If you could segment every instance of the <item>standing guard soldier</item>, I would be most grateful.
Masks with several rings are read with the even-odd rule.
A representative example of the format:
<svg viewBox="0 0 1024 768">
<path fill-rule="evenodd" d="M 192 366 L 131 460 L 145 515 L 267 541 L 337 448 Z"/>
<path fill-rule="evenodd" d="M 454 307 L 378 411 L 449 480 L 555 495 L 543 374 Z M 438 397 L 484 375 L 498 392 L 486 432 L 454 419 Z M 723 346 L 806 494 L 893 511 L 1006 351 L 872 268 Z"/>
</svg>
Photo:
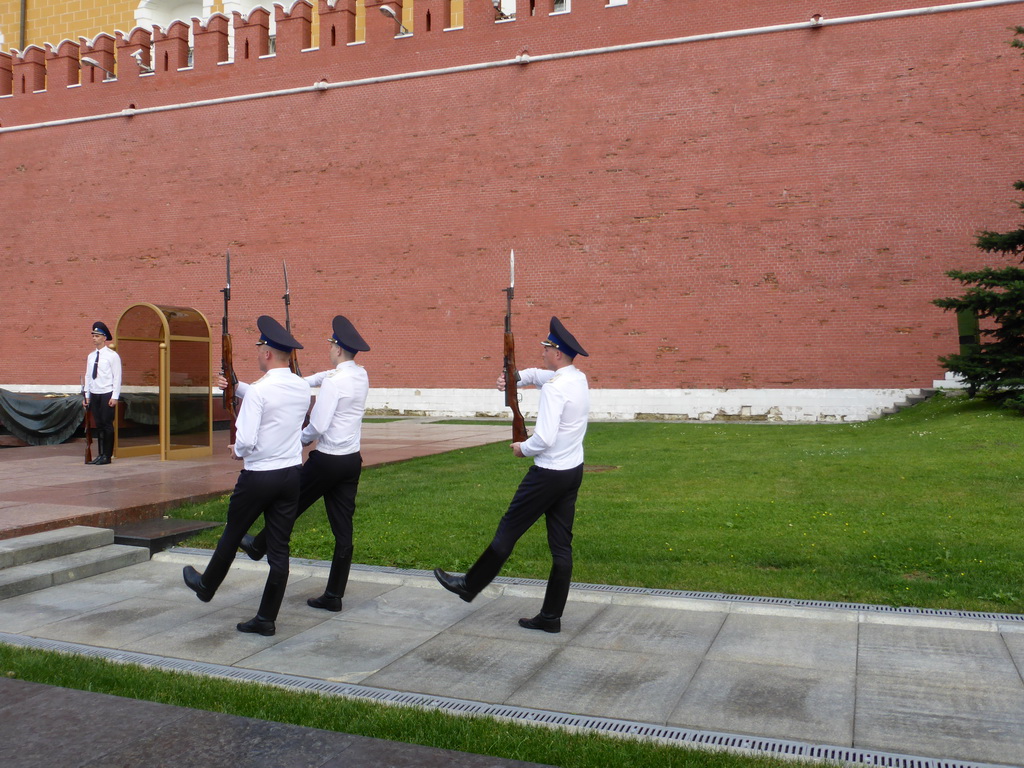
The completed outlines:
<svg viewBox="0 0 1024 768">
<path fill-rule="evenodd" d="M 310 453 L 301 471 L 301 488 L 297 517 L 322 497 L 335 540 L 334 553 L 326 587 L 323 595 L 306 600 L 309 606 L 334 612 L 341 612 L 352 560 L 352 542 L 355 501 L 362 465 L 360 449 L 361 427 L 369 387 L 367 372 L 354 361 L 356 353 L 371 349 L 346 317 L 339 315 L 333 319 L 329 354 L 333 368 L 305 378 L 311 386 L 320 386 L 320 391 L 301 436 L 304 446 L 317 440 L 317 448 Z M 245 536 L 239 545 L 250 558 L 258 561 L 267 551 L 267 528 L 254 536 Z"/>
<path fill-rule="evenodd" d="M 291 350 L 304 348 L 275 319 L 265 315 L 256 320 L 261 336 L 256 345 L 259 368 L 265 375 L 247 388 L 236 422 L 236 441 L 229 448 L 231 456 L 245 463 L 230 498 L 226 525 L 205 571 L 202 575 L 191 566 L 183 568 L 184 583 L 205 603 L 211 600 L 227 574 L 242 538 L 260 514 L 264 515 L 268 531 L 268 561 L 270 568 L 259 609 L 254 619 L 236 625 L 239 632 L 273 636 L 276 630 L 275 623 L 286 588 L 289 570 L 289 542 L 298 504 L 302 459 L 301 430 L 311 398 L 309 384 L 288 369 Z"/>
<path fill-rule="evenodd" d="M 569 593 L 572 569 L 572 533 L 577 495 L 583 476 L 583 443 L 589 412 L 589 390 L 586 375 L 574 366 L 575 356 L 588 354 L 557 318 L 551 317 L 549 336 L 542 343 L 545 369 L 532 368 L 518 371 L 520 385 L 535 385 L 541 388 L 539 410 L 534 434 L 525 441 L 511 443 L 511 450 L 516 457 L 534 457 L 534 463 L 520 484 L 490 544 L 464 576 L 452 575 L 437 567 L 433 573 L 443 587 L 469 603 L 497 576 L 519 539 L 541 516 L 545 516 L 548 544 L 553 560 L 541 612 L 532 618 L 519 619 L 520 626 L 552 633 L 560 633 L 560 621 Z M 498 382 L 498 389 L 505 389 L 504 371 Z"/>
<path fill-rule="evenodd" d="M 120 397 L 122 374 L 121 360 L 118 354 L 107 345 L 113 338 L 105 323 L 98 321 L 92 324 L 91 337 L 96 350 L 87 356 L 84 392 L 84 405 L 92 414 L 94 424 L 98 432 L 98 455 L 90 464 L 97 465 L 111 464 L 114 441 L 114 422 L 116 414 L 116 405 Z"/>
</svg>

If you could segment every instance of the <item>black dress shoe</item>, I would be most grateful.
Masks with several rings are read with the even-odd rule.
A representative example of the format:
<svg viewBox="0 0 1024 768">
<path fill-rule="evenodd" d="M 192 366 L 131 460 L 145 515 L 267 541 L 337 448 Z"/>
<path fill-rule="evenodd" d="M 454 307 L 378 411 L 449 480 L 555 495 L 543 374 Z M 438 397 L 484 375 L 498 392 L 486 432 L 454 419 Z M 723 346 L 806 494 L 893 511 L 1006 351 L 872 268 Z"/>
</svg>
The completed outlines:
<svg viewBox="0 0 1024 768">
<path fill-rule="evenodd" d="M 106 465 L 111 464 L 111 458 L 108 456 L 99 456 L 93 463 L 96 465 Z"/>
<path fill-rule="evenodd" d="M 246 534 L 241 541 L 239 547 L 250 559 L 258 561 L 263 557 L 265 553 L 259 550 L 255 545 L 255 540 L 253 536 Z"/>
<path fill-rule="evenodd" d="M 307 599 L 307 605 L 311 607 L 325 610 L 333 612 L 338 612 L 342 611 L 342 598 L 325 593 L 319 597 Z"/>
<path fill-rule="evenodd" d="M 239 632 L 258 634 L 264 636 L 273 636 L 276 632 L 275 621 L 261 619 L 258 615 L 246 622 L 237 624 L 236 627 Z"/>
<path fill-rule="evenodd" d="M 439 568 L 435 568 L 433 574 L 440 584 L 446 589 L 456 594 L 463 600 L 470 603 L 478 594 L 467 589 L 464 576 L 457 576 L 450 574 Z"/>
<path fill-rule="evenodd" d="M 539 614 L 532 618 L 520 618 L 518 622 L 521 627 L 529 629 L 540 630 L 550 633 L 560 633 L 560 617 L 547 617 L 542 614 Z"/>
<path fill-rule="evenodd" d="M 183 569 L 183 575 L 186 586 L 195 592 L 199 599 L 204 602 L 209 602 L 215 593 L 205 588 L 202 582 L 202 576 L 191 566 L 185 566 Z"/>
</svg>

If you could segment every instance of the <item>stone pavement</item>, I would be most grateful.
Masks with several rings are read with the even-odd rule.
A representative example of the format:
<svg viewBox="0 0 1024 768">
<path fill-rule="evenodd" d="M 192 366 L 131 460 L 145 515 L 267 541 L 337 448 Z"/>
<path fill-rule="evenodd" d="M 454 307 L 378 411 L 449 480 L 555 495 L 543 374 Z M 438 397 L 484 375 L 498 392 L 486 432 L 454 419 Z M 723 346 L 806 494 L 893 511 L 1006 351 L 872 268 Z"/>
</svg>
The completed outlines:
<svg viewBox="0 0 1024 768">
<path fill-rule="evenodd" d="M 128 568 L 0 601 L 0 642 L 85 653 L 112 659 L 388 702 L 624 735 L 649 736 L 675 743 L 744 749 L 804 758 L 915 768 L 985 765 L 1024 766 L 1024 616 L 907 610 L 574 584 L 560 635 L 519 629 L 515 619 L 536 613 L 544 590 L 541 582 L 501 578 L 470 605 L 440 588 L 428 572 L 356 566 L 341 614 L 308 609 L 304 600 L 323 591 L 328 564 L 296 560 L 274 638 L 238 634 L 234 625 L 253 616 L 267 568 L 240 556 L 212 603 L 202 603 L 182 584 L 181 569 L 186 563 L 204 569 L 209 553 L 178 548 Z"/>
<path fill-rule="evenodd" d="M 205 768 L 234 765 L 243 766 L 339 768 L 397 766 L 404 768 L 527 768 L 535 764 L 264 721 L 27 682 L 0 678 L 0 763 L 8 768 L 74 766 L 166 766 L 176 768 Z"/>
</svg>

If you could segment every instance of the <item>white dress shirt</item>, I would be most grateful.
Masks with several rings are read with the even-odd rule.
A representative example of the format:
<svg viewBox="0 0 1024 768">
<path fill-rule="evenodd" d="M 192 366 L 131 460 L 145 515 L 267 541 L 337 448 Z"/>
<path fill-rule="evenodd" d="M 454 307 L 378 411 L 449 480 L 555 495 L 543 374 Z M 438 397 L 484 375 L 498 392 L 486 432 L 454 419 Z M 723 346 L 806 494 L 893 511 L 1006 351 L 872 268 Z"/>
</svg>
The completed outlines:
<svg viewBox="0 0 1024 768">
<path fill-rule="evenodd" d="M 301 439 L 304 446 L 318 440 L 317 450 L 322 453 L 334 455 L 348 455 L 360 451 L 361 425 L 369 388 L 367 372 L 352 360 L 340 363 L 335 369 L 306 377 L 306 381 L 312 386 L 320 385 L 320 389 L 307 426 L 303 430 Z"/>
<path fill-rule="evenodd" d="M 308 383 L 285 367 L 270 369 L 261 379 L 243 388 L 243 397 L 236 421 L 235 455 L 243 459 L 245 470 L 264 471 L 295 466 L 302 464 L 302 445 L 300 439 L 302 424 L 308 409 L 311 395 Z"/>
<path fill-rule="evenodd" d="M 122 374 L 121 362 L 118 354 L 109 347 L 105 346 L 90 353 L 86 360 L 85 395 L 111 393 L 111 399 L 120 400 L 120 394 Z M 96 379 L 92 376 L 94 365 L 96 365 L 97 372 Z"/>
<path fill-rule="evenodd" d="M 547 469 L 565 470 L 577 467 L 584 462 L 583 441 L 586 432 L 589 410 L 589 388 L 585 374 L 571 364 L 556 371 L 534 368 L 519 371 L 521 386 L 534 385 L 540 387 L 540 401 L 538 417 L 533 435 L 520 445 L 523 455 L 534 457 L 535 466 Z"/>
</svg>

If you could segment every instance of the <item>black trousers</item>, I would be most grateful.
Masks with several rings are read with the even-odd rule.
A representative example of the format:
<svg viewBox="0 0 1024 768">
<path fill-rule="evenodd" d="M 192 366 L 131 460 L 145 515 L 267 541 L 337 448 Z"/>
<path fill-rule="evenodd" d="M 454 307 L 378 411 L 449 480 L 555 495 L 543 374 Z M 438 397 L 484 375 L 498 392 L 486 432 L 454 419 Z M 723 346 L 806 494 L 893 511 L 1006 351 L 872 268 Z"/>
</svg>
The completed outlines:
<svg viewBox="0 0 1024 768">
<path fill-rule="evenodd" d="M 260 515 L 264 515 L 267 534 L 267 557 L 270 568 L 258 616 L 267 620 L 276 620 L 289 572 L 289 541 L 296 516 L 300 490 L 300 464 L 288 468 L 262 471 L 242 470 L 230 498 L 226 524 L 202 579 L 204 588 L 214 592 L 220 586 L 234 560 L 241 539 Z"/>
<path fill-rule="evenodd" d="M 100 455 L 112 456 L 114 437 L 114 421 L 116 413 L 116 408 L 109 405 L 113 392 L 94 393 L 89 396 L 89 409 L 93 419 L 93 423 L 97 431 L 97 437 L 100 442 Z"/>
<path fill-rule="evenodd" d="M 300 472 L 300 494 L 297 507 L 296 517 L 302 514 L 320 498 L 324 499 L 327 515 L 335 540 L 334 553 L 326 591 L 329 595 L 339 597 L 344 596 L 350 570 L 352 557 L 353 520 L 355 511 L 355 502 L 361 471 L 362 461 L 360 453 L 341 455 L 327 454 L 314 450 L 309 455 Z M 256 550 L 269 552 L 267 531 L 270 523 L 253 539 Z"/>
<path fill-rule="evenodd" d="M 466 574 L 466 588 L 473 593 L 479 592 L 495 578 L 512 552 L 515 545 L 528 529 L 543 516 L 546 522 L 548 546 L 553 560 L 542 610 L 546 616 L 561 617 L 568 596 L 572 571 L 572 531 L 575 513 L 575 505 L 582 480 L 583 464 L 568 470 L 554 470 L 532 466 L 521 482 L 506 512 L 500 522 L 491 544 Z"/>
</svg>

